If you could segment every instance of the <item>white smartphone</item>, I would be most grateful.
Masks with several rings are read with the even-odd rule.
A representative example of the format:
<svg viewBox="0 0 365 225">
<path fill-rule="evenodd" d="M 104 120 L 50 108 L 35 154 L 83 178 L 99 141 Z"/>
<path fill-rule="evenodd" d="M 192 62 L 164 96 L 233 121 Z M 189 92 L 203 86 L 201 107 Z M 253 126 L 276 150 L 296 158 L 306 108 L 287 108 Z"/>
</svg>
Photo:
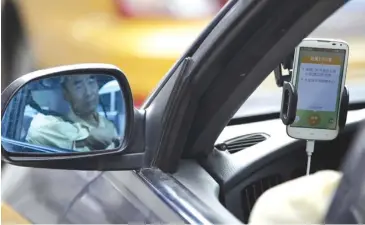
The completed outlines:
<svg viewBox="0 0 365 225">
<path fill-rule="evenodd" d="M 287 134 L 291 137 L 298 139 L 315 140 L 332 140 L 336 138 L 339 132 L 339 109 L 341 96 L 344 89 L 347 69 L 349 50 L 348 44 L 344 41 L 340 40 L 306 38 L 296 47 L 293 62 L 293 73 L 291 82 L 297 90 L 298 98 L 295 122 L 287 126 Z"/>
</svg>

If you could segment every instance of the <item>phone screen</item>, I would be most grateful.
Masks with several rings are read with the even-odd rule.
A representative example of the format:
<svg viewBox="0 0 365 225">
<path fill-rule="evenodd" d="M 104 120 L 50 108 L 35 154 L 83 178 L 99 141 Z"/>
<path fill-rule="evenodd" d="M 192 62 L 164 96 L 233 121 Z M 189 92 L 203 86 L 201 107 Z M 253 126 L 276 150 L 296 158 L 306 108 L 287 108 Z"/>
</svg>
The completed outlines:
<svg viewBox="0 0 365 225">
<path fill-rule="evenodd" d="M 300 47 L 299 52 L 297 76 L 295 84 L 298 94 L 298 99 L 296 117 L 294 123 L 290 126 L 295 127 L 322 129 L 328 129 L 335 130 L 337 125 L 339 104 L 340 104 L 341 84 L 343 77 L 344 66 L 346 50 L 340 49 L 330 49 L 307 47 Z"/>
</svg>

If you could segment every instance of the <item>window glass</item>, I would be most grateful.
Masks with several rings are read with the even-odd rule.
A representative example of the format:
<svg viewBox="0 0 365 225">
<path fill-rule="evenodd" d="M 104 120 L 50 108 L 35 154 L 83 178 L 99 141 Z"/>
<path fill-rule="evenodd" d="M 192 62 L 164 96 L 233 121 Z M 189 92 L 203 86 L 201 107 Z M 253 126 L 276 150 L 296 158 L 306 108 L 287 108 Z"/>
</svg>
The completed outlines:
<svg viewBox="0 0 365 225">
<path fill-rule="evenodd" d="M 151 224 L 171 222 L 180 222 L 181 220 L 177 214 L 167 205 L 143 182 L 131 171 L 120 171 L 113 173 L 105 173 L 89 183 L 89 185 L 61 219 L 60 223 L 65 223 L 86 224 L 90 223 L 99 224 L 109 224 L 146 223 Z"/>
<path fill-rule="evenodd" d="M 103 110 L 103 109 L 107 112 L 109 112 L 111 109 L 111 93 L 104 93 L 106 94 L 101 94 L 100 97 L 101 108 L 99 109 Z"/>
<path fill-rule="evenodd" d="M 351 103 L 360 102 L 365 102 L 365 27 L 364 23 L 365 19 L 365 0 L 353 0 L 350 1 L 317 27 L 308 37 L 313 38 L 319 38 L 340 39 L 346 41 L 349 45 L 350 50 L 349 53 L 348 67 L 346 75 L 346 85 L 349 89 Z M 275 81 L 274 73 L 272 72 L 257 89 L 237 112 L 233 118 L 237 118 L 249 116 L 276 112 L 280 112 L 282 89 L 277 87 Z"/>
<path fill-rule="evenodd" d="M 125 105 L 124 104 L 120 104 L 124 102 L 122 93 L 121 91 L 117 91 L 116 93 L 115 91 L 115 106 L 117 110 L 117 111 L 122 112 L 124 112 L 125 108 Z"/>
</svg>

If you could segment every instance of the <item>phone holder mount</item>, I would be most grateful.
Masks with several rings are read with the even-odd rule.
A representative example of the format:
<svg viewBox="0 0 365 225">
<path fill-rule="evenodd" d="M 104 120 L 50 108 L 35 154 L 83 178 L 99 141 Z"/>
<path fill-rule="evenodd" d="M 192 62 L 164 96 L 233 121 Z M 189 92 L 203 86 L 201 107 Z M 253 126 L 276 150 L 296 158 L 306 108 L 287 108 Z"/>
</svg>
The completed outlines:
<svg viewBox="0 0 365 225">
<path fill-rule="evenodd" d="M 275 79 L 276 81 L 276 85 L 279 87 L 283 87 L 285 81 L 286 82 L 290 82 L 292 75 L 293 66 L 294 52 L 293 52 L 287 56 L 274 70 Z M 285 74 L 285 76 L 282 72 L 282 68 L 288 70 L 288 74 Z"/>
<path fill-rule="evenodd" d="M 282 121 L 285 125 L 290 125 L 295 121 L 296 117 L 296 113 L 298 98 L 298 94 L 296 89 L 292 83 L 291 78 L 293 73 L 293 69 L 294 53 L 291 53 L 274 70 L 277 87 L 283 87 L 282 94 L 282 101 L 281 106 L 280 117 Z M 346 124 L 347 116 L 349 101 L 349 92 L 347 87 L 345 86 L 340 100 L 338 124 L 339 124 L 339 131 L 343 130 Z M 307 160 L 307 164 L 306 175 L 310 174 L 311 157 L 314 151 L 315 147 L 315 140 L 307 140 L 306 143 Z M 282 68 L 287 69 L 290 73 L 283 75 Z"/>
<path fill-rule="evenodd" d="M 277 86 L 283 88 L 282 93 L 282 102 L 281 106 L 280 117 L 282 121 L 285 125 L 290 125 L 295 121 L 296 115 L 297 102 L 298 100 L 297 91 L 292 83 L 290 82 L 293 71 L 293 66 L 294 52 L 285 58 L 283 62 L 279 64 L 277 68 L 274 69 L 274 72 Z M 345 127 L 346 123 L 349 103 L 349 92 L 347 87 L 345 86 L 340 100 L 339 115 L 339 129 L 341 130 Z M 282 71 L 282 67 L 288 70 L 289 74 L 283 75 Z"/>
</svg>

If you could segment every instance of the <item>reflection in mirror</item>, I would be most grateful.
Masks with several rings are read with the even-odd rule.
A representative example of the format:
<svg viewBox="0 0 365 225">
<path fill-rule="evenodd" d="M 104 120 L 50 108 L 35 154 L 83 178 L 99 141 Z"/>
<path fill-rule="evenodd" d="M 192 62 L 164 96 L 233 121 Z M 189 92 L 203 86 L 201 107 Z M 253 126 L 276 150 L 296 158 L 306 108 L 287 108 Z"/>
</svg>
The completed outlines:
<svg viewBox="0 0 365 225">
<path fill-rule="evenodd" d="M 123 97 L 123 92 L 120 88 L 118 81 L 112 76 L 104 74 L 74 74 L 63 76 L 55 76 L 32 81 L 23 86 L 11 99 L 2 118 L 2 145 L 6 151 L 24 153 L 61 153 L 84 152 L 99 150 L 112 150 L 120 147 L 124 136 L 126 117 L 125 100 Z"/>
</svg>

